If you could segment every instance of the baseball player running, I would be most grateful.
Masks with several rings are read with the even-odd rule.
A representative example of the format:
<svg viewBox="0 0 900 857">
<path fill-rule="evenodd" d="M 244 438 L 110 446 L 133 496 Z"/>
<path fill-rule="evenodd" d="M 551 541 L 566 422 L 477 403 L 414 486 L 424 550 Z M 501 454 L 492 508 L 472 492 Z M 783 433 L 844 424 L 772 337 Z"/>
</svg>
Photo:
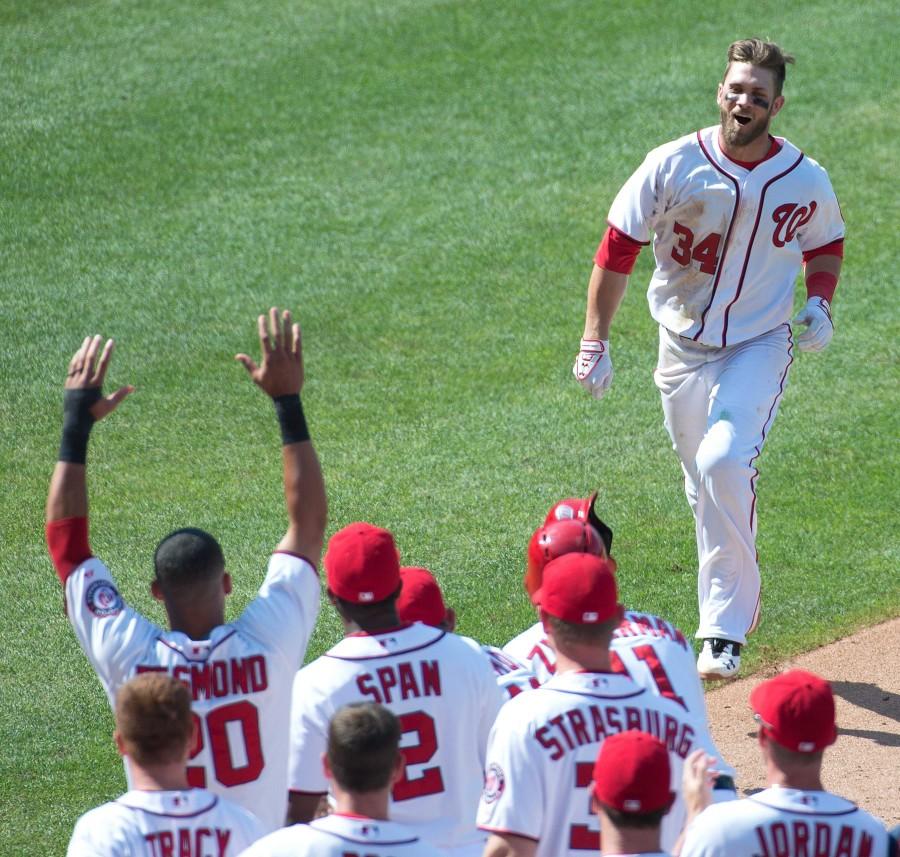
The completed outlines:
<svg viewBox="0 0 900 857">
<path fill-rule="evenodd" d="M 290 525 L 272 557 L 260 592 L 237 621 L 225 624 L 225 599 L 232 585 L 219 544 L 212 536 L 198 529 L 183 529 L 166 536 L 156 548 L 151 592 L 165 604 L 171 630 L 158 627 L 125 604 L 107 567 L 92 553 L 88 540 L 86 456 L 92 423 L 108 416 L 132 390 L 127 386 L 104 398 L 101 389 L 113 349 L 112 339 L 101 349 L 101 337 L 88 337 L 71 360 L 65 388 L 63 437 L 47 500 L 47 542 L 56 570 L 65 589 L 66 610 L 78 640 L 97 673 L 112 706 L 121 685 L 138 672 L 167 671 L 190 687 L 197 733 L 189 760 L 188 783 L 223 795 L 256 813 L 269 831 L 284 824 L 291 681 L 302 660 L 318 611 L 320 594 L 316 567 L 321 553 L 326 515 L 325 490 L 317 458 L 308 434 L 299 395 L 304 378 L 299 326 L 292 323 L 290 313 L 273 310 L 257 319 L 263 354 L 261 367 L 241 353 L 237 358 L 273 401 L 281 425 L 284 488 Z"/>
<path fill-rule="evenodd" d="M 819 676 L 802 670 L 790 670 L 755 687 L 749 699 L 758 723 L 758 741 L 767 774 L 768 788 L 745 799 L 706 807 L 688 826 L 681 857 L 839 857 L 870 857 L 888 853 L 888 835 L 882 823 L 849 801 L 825 791 L 820 777 L 824 750 L 836 741 L 835 705 L 831 685 Z M 684 788 L 691 796 L 691 803 L 701 807 L 707 802 L 704 796 L 703 768 L 698 771 L 686 770 Z"/>
<path fill-rule="evenodd" d="M 338 709 L 350 703 L 367 701 L 382 704 L 398 716 L 403 734 L 402 748 L 406 764 L 404 776 L 393 785 L 390 817 L 410 828 L 425 841 L 454 855 L 481 855 L 485 837 L 476 827 L 475 818 L 483 778 L 487 735 L 503 700 L 488 659 L 474 641 L 419 623 L 402 625 L 395 606 L 401 585 L 399 554 L 389 531 L 364 523 L 354 523 L 332 535 L 324 558 L 329 598 L 344 624 L 345 638 L 298 673 L 294 682 L 289 771 L 290 821 L 309 822 L 330 784 L 321 769 L 320 758 L 326 748 L 328 725 Z"/>
<path fill-rule="evenodd" d="M 425 567 L 401 567 L 400 572 L 402 585 L 397 603 L 397 611 L 400 621 L 406 623 L 419 622 L 448 631 L 455 631 L 457 618 L 455 610 L 446 606 L 439 584 L 433 574 Z M 524 691 L 539 687 L 541 683 L 529 667 L 496 647 L 479 643 L 481 649 L 487 656 L 493 669 L 498 686 L 511 698 Z"/>
<path fill-rule="evenodd" d="M 652 241 L 656 267 L 647 292 L 652 317 L 659 323 L 659 358 L 654 380 L 661 393 L 665 424 L 683 468 L 687 499 L 695 517 L 698 554 L 699 625 L 696 636 L 704 641 L 696 666 L 704 679 L 731 678 L 738 673 L 741 647 L 759 619 L 760 579 L 755 543 L 757 462 L 779 406 L 794 356 L 794 324 L 806 327 L 795 340 L 800 350 L 821 351 L 834 333 L 830 307 L 842 263 L 844 223 L 826 171 L 786 140 L 768 134 L 770 123 L 784 105 L 785 64 L 794 61 L 775 44 L 749 38 L 730 45 L 725 76 L 717 88 L 720 123 L 653 149 L 614 199 L 589 283 L 584 333 L 573 371 L 578 381 L 598 399 L 611 384 L 610 328 L 640 248 Z M 795 278 L 803 266 L 808 300 L 790 324 Z"/>
<path fill-rule="evenodd" d="M 592 808 L 598 817 L 602 831 L 601 853 L 606 857 L 628 856 L 632 857 L 664 857 L 660 847 L 660 828 L 662 820 L 673 804 L 676 795 L 670 790 L 671 775 L 668 751 L 662 741 L 641 731 L 631 730 L 611 736 L 602 743 L 593 771 L 592 790 Z"/>
<path fill-rule="evenodd" d="M 614 630 L 610 644 L 610 658 L 613 671 L 627 675 L 653 693 L 673 700 L 705 722 L 707 717 L 703 689 L 695 667 L 693 650 L 680 630 L 661 617 L 626 609 L 621 624 Z M 615 570 L 616 564 L 610 553 L 613 535 L 611 528 L 596 513 L 596 493 L 585 499 L 569 498 L 558 502 L 548 512 L 544 525 L 536 530 L 529 543 L 524 585 L 536 608 L 541 607 L 536 599 L 540 587 L 544 568 L 549 561 L 570 552 L 584 552 L 607 558 Z M 529 665 L 540 682 L 546 682 L 555 672 L 556 656 L 545 635 L 543 624 L 539 621 L 503 646 L 505 653 Z"/>
<path fill-rule="evenodd" d="M 703 723 L 675 702 L 652 694 L 627 677 L 611 672 L 609 642 L 622 617 L 613 570 L 607 561 L 591 554 L 569 553 L 546 564 L 540 592 L 541 616 L 549 642 L 556 652 L 556 673 L 544 686 L 511 699 L 503 706 L 490 733 L 485 783 L 478 814 L 479 825 L 491 834 L 483 857 L 573 855 L 599 851 L 600 833 L 590 811 L 589 789 L 596 755 L 605 738 L 634 728 L 649 733 L 665 743 L 673 770 L 672 784 L 679 784 L 683 759 L 697 747 L 715 753 Z M 662 828 L 663 846 L 673 845 L 685 818 L 683 801 L 678 797 Z"/>
<path fill-rule="evenodd" d="M 195 735 L 195 724 L 191 709 L 191 694 L 184 683 L 166 675 L 144 674 L 131 679 L 119 689 L 115 707 L 116 727 L 114 737 L 119 753 L 128 760 L 133 786 L 126 794 L 87 813 L 78 820 L 67 850 L 68 857 L 130 857 L 136 855 L 159 857 L 214 855 L 218 857 L 234 857 L 263 835 L 264 829 L 259 819 L 247 810 L 204 789 L 189 787 L 187 765 Z"/>
<path fill-rule="evenodd" d="M 245 852 L 245 857 L 353 857 L 364 854 L 368 857 L 437 857 L 441 852 L 424 842 L 411 830 L 389 819 L 388 810 L 391 788 L 404 777 L 404 760 L 399 745 L 402 729 L 397 718 L 383 706 L 373 703 L 358 703 L 341 708 L 329 723 L 327 748 L 321 760 L 324 775 L 328 779 L 335 802 L 333 813 L 307 824 L 297 824 L 266 836 Z"/>
</svg>

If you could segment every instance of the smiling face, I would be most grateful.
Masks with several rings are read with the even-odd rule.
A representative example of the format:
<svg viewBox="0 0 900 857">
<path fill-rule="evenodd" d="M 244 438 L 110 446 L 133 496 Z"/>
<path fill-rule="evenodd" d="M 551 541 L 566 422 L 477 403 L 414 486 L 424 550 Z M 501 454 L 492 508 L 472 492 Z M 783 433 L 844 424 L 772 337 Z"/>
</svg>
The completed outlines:
<svg viewBox="0 0 900 857">
<path fill-rule="evenodd" d="M 718 88 L 717 101 L 720 108 L 722 139 L 728 149 L 742 149 L 759 140 L 762 146 L 771 120 L 780 110 L 784 102 L 784 97 L 777 93 L 775 75 L 771 70 L 742 62 L 731 62 Z"/>
</svg>

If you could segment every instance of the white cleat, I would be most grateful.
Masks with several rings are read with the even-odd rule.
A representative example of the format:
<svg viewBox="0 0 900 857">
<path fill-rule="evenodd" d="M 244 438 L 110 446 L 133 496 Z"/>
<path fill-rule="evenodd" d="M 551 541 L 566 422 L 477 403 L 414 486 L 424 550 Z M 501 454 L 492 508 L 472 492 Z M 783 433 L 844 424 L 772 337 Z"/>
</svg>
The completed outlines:
<svg viewBox="0 0 900 857">
<path fill-rule="evenodd" d="M 741 645 L 729 640 L 718 638 L 708 638 L 703 640 L 703 645 L 697 661 L 697 668 L 701 679 L 708 680 L 716 680 L 735 678 L 740 670 L 740 653 Z"/>
</svg>

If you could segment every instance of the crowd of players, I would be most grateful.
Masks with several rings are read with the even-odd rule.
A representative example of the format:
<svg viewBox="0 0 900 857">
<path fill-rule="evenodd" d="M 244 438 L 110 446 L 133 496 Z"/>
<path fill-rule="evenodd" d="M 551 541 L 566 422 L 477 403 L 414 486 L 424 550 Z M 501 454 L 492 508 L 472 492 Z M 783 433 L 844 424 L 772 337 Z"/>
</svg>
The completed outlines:
<svg viewBox="0 0 900 857">
<path fill-rule="evenodd" d="M 692 649 L 682 633 L 666 620 L 621 606 L 610 529 L 597 514 L 594 497 L 556 503 L 528 543 L 525 583 L 538 621 L 499 650 L 454 633 L 456 617 L 427 568 L 403 566 L 390 531 L 359 521 L 336 531 L 323 554 L 327 511 L 325 485 L 300 402 L 304 376 L 300 331 L 288 313 L 274 310 L 258 319 L 262 361 L 238 354 L 253 381 L 273 400 L 280 427 L 288 527 L 272 556 L 260 592 L 236 621 L 225 623 L 225 601 L 232 584 L 217 540 L 201 530 L 183 528 L 162 539 L 156 551 L 152 592 L 165 606 L 170 629 L 160 628 L 129 607 L 89 543 L 86 462 L 90 429 L 129 396 L 130 386 L 102 395 L 113 342 L 87 337 L 68 365 L 62 442 L 47 502 L 47 545 L 65 591 L 68 617 L 115 710 L 115 740 L 128 776 L 129 791 L 77 820 L 68 854 L 167 857 L 310 855 L 472 855 L 682 854 L 686 857 L 883 857 L 892 843 L 881 822 L 821 786 L 822 752 L 836 740 L 834 697 L 827 681 L 804 671 L 792 670 L 758 685 L 750 697 L 769 789 L 737 801 L 733 770 L 713 744 Z M 345 630 L 342 641 L 301 669 L 320 606 L 319 561 L 327 574 L 325 591 Z"/>
</svg>

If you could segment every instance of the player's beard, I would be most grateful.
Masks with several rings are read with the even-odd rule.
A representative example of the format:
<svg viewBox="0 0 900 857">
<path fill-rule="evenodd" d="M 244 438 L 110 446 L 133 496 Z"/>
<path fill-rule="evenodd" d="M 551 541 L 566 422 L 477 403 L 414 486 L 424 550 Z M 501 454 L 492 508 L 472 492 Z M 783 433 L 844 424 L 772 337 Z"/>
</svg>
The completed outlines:
<svg viewBox="0 0 900 857">
<path fill-rule="evenodd" d="M 723 138 L 727 145 L 733 147 L 743 147 L 750 144 L 768 131 L 771 114 L 771 111 L 767 111 L 764 117 L 752 121 L 745 125 L 741 125 L 733 115 L 720 108 L 721 125 Z"/>
</svg>

